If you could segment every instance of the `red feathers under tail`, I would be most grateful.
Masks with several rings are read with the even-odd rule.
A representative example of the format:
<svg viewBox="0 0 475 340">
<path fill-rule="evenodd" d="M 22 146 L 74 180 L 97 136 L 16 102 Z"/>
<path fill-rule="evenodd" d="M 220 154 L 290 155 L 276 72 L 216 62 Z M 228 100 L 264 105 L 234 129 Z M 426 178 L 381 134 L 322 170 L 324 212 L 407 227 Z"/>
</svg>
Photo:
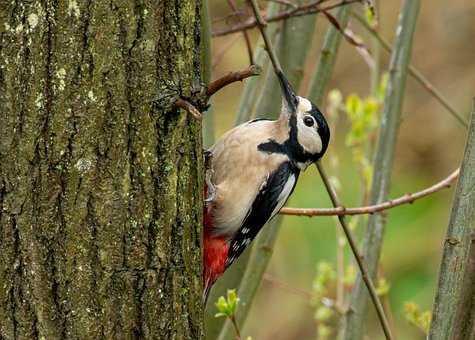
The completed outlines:
<svg viewBox="0 0 475 340">
<path fill-rule="evenodd" d="M 206 305 L 206 303 L 210 289 L 217 279 L 221 276 L 224 271 L 229 247 L 228 242 L 222 237 L 213 237 L 209 231 L 207 231 L 205 226 L 204 239 L 204 263 L 203 280 L 204 284 L 203 301 Z"/>
<path fill-rule="evenodd" d="M 212 215 L 210 206 L 206 205 L 204 209 L 204 218 L 203 222 L 204 228 L 204 255 L 203 262 L 204 266 L 203 271 L 203 283 L 204 287 L 203 294 L 203 303 L 206 304 L 211 287 L 219 277 L 224 272 L 229 246 L 228 242 L 226 241 L 224 237 L 214 237 L 212 234 Z M 206 198 L 207 191 L 205 187 L 205 196 Z"/>
</svg>

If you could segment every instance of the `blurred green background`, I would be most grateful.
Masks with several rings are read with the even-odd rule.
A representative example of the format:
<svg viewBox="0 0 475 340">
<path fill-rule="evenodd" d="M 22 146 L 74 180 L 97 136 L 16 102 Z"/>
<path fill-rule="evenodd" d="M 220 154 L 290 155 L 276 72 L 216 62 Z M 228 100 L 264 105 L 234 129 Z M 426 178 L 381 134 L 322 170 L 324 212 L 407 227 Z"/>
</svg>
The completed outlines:
<svg viewBox="0 0 475 340">
<path fill-rule="evenodd" d="M 318 261 L 336 262 L 336 223 L 332 217 L 285 217 L 266 275 L 293 288 L 289 290 L 266 279 L 262 282 L 245 327 L 241 332 L 256 340 L 275 339 L 317 339 L 314 310 L 308 298 L 295 290 L 311 292 Z M 443 237 L 448 223 L 453 189 L 442 191 L 415 203 L 390 210 L 387 216 L 387 225 L 381 263 L 381 269 L 390 285 L 388 300 L 392 312 L 390 318 L 399 339 L 424 339 L 423 333 L 404 319 L 404 302 L 413 301 L 424 310 L 431 309 L 436 284 Z M 423 0 L 413 47 L 412 62 L 449 100 L 458 111 L 468 117 L 475 91 L 475 3 L 471 0 Z M 409 76 L 392 180 L 391 197 L 419 190 L 443 178 L 456 168 L 462 156 L 466 132 L 427 91 Z M 339 119 L 324 162 L 341 183 L 340 196 L 347 207 L 360 205 L 361 199 L 358 170 L 344 141 L 348 130 L 348 122 L 343 114 Z M 353 92 L 364 98 L 370 92 L 370 78 L 368 66 L 352 45 L 342 41 L 335 69 L 329 89 L 338 88 L 345 97 Z M 213 79 L 230 71 L 242 69 L 248 65 L 247 49 L 240 33 L 213 39 Z M 294 193 L 287 205 L 294 207 L 331 207 L 316 170 L 312 167 L 302 175 Z M 212 97 L 217 137 L 232 127 L 243 87 L 243 83 L 234 83 Z M 380 3 L 380 33 L 389 41 L 393 42 L 401 0 L 387 0 Z M 316 37 L 309 48 L 311 52 L 303 71 L 305 76 L 300 93 L 305 93 L 310 73 L 318 60 L 323 35 L 328 27 L 325 17 L 317 16 Z M 225 0 L 209 1 L 215 29 L 224 25 L 223 21 L 218 20 L 231 12 Z M 383 339 L 382 333 L 371 306 L 367 329 L 368 339 Z M 369 36 L 353 18 L 348 26 L 371 48 Z M 381 69 L 387 70 L 389 57 L 383 50 Z M 338 155 L 338 165 L 328 164 L 332 154 Z M 251 30 L 252 45 L 257 43 L 258 32 Z M 356 232 L 360 235 L 364 228 L 360 225 Z M 280 93 L 275 93 L 276 100 L 280 101 Z M 347 263 L 352 257 L 346 254 Z M 240 8 L 243 1 L 236 1 Z M 267 2 L 261 1 L 263 8 Z"/>
</svg>

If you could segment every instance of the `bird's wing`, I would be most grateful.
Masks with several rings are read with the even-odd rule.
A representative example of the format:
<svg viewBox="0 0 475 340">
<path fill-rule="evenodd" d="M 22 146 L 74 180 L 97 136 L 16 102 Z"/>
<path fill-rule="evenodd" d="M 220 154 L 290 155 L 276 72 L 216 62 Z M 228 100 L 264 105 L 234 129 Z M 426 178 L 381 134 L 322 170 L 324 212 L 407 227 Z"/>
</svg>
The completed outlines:
<svg viewBox="0 0 475 340">
<path fill-rule="evenodd" d="M 238 258 L 245 249 L 255 237 L 263 226 L 271 219 L 275 216 L 285 203 L 291 194 L 295 186 L 299 174 L 299 170 L 289 162 L 284 162 L 272 173 L 268 177 L 266 181 L 261 187 L 241 226 L 230 243 L 229 250 L 226 263 L 226 267 L 232 264 L 234 260 Z"/>
</svg>

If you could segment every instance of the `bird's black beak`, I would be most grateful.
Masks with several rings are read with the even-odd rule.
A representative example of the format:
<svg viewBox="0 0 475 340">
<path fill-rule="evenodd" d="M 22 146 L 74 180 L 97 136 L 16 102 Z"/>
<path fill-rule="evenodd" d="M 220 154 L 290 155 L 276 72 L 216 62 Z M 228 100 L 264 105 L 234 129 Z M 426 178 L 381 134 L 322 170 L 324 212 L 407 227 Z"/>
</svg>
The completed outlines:
<svg viewBox="0 0 475 340">
<path fill-rule="evenodd" d="M 288 106 L 290 113 L 294 114 L 296 112 L 298 104 L 298 100 L 294 90 L 289 82 L 282 72 L 278 72 L 277 75 L 284 97 L 285 100 Z"/>
</svg>

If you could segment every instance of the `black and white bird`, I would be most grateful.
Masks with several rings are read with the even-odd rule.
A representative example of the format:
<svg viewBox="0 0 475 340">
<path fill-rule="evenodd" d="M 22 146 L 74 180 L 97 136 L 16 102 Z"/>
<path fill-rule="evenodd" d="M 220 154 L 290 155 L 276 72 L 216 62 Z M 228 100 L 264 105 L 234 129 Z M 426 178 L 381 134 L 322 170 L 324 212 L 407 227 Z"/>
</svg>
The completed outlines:
<svg viewBox="0 0 475 340">
<path fill-rule="evenodd" d="M 280 116 L 277 120 L 258 119 L 247 122 L 236 127 L 224 134 L 208 152 L 211 157 L 206 190 L 207 200 L 204 213 L 204 295 L 205 301 L 211 287 L 217 279 L 241 254 L 267 222 L 275 216 L 284 205 L 295 188 L 300 172 L 321 158 L 327 149 L 330 137 L 329 127 L 321 111 L 307 99 L 296 95 L 284 75 L 280 73 L 278 76 L 284 95 Z"/>
</svg>

